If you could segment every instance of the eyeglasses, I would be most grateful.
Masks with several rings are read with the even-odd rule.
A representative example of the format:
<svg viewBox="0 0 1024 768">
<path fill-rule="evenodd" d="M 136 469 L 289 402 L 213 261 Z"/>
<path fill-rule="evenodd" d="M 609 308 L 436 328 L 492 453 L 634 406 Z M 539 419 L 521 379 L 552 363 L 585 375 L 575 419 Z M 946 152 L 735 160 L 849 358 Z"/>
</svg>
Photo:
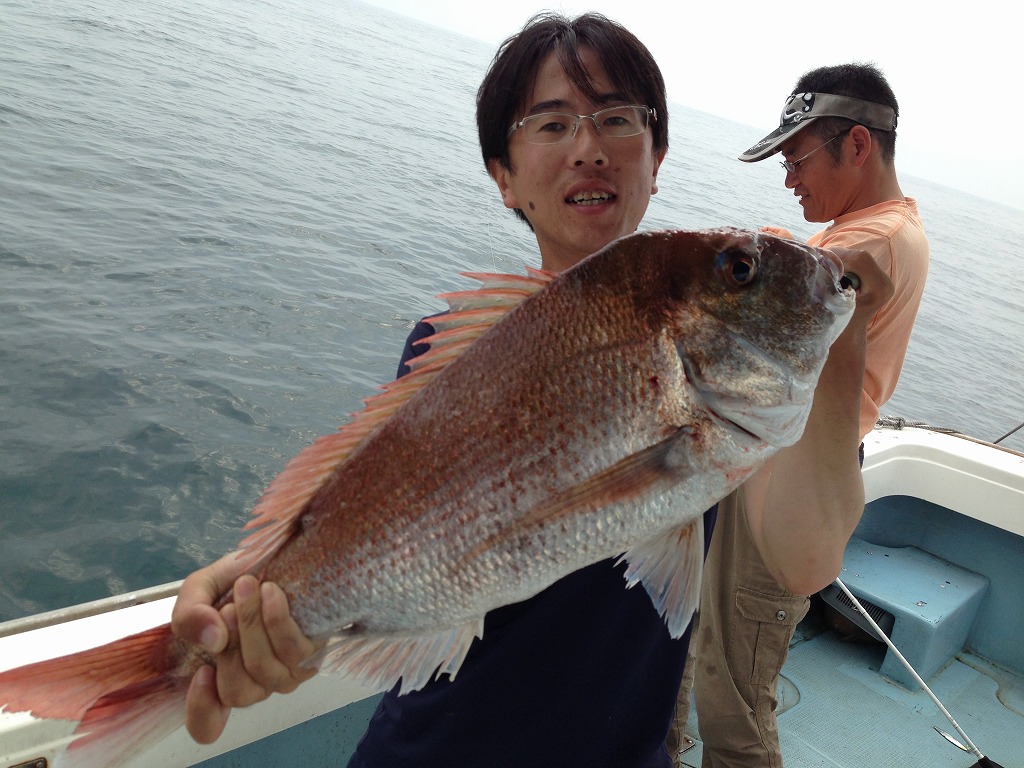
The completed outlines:
<svg viewBox="0 0 1024 768">
<path fill-rule="evenodd" d="M 825 146 L 833 141 L 849 132 L 853 126 L 837 134 L 809 152 L 799 159 L 791 162 L 786 160 L 780 161 L 780 165 L 789 173 L 795 171 L 806 159 Z"/>
<path fill-rule="evenodd" d="M 582 121 L 587 118 L 593 122 L 598 135 L 620 138 L 638 135 L 644 132 L 652 120 L 657 120 L 656 110 L 642 105 L 628 105 L 607 108 L 589 115 L 583 115 L 555 112 L 540 113 L 526 117 L 510 126 L 507 137 L 518 129 L 523 130 L 526 140 L 533 144 L 557 144 L 574 138 Z"/>
</svg>

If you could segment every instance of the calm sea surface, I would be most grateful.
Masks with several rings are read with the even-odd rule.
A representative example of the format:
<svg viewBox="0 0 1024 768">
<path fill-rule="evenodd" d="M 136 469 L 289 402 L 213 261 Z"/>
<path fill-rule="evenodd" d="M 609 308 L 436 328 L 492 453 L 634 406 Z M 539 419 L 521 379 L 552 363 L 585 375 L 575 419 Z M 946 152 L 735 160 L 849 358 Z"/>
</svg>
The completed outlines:
<svg viewBox="0 0 1024 768">
<path fill-rule="evenodd" d="M 493 53 L 493 47 L 347 0 L 52 1 L 0 0 L 0 621 L 179 578 L 237 544 L 239 530 L 265 485 L 297 451 L 356 411 L 374 386 L 391 379 L 406 334 L 418 317 L 441 308 L 436 293 L 470 285 L 456 273 L 467 269 L 517 271 L 536 261 L 534 239 L 504 208 L 478 157 L 473 111 L 475 90 Z M 903 191 L 918 198 L 934 249 L 931 276 L 899 390 L 883 412 L 957 428 L 992 441 L 1024 420 L 1024 299 L 1020 290 L 1024 213 L 907 176 Z M 812 234 L 774 162 L 748 166 L 734 159 L 763 132 L 672 104 L 672 144 L 644 228 L 783 225 L 802 237 Z M 1005 442 L 1024 449 L 1024 430 Z"/>
</svg>

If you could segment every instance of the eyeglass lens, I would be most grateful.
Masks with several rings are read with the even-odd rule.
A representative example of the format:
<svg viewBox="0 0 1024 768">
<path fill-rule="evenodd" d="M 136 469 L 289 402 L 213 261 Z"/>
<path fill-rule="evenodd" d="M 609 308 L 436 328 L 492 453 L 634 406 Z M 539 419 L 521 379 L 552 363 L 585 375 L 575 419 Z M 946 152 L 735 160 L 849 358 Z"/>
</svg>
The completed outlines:
<svg viewBox="0 0 1024 768">
<path fill-rule="evenodd" d="M 592 120 L 600 136 L 625 137 L 641 134 L 649 124 L 650 112 L 646 106 L 630 105 L 601 110 L 591 115 L 580 115 L 552 112 L 528 116 L 512 127 L 522 129 L 528 142 L 538 144 L 548 144 L 557 143 L 573 138 L 583 120 Z"/>
</svg>

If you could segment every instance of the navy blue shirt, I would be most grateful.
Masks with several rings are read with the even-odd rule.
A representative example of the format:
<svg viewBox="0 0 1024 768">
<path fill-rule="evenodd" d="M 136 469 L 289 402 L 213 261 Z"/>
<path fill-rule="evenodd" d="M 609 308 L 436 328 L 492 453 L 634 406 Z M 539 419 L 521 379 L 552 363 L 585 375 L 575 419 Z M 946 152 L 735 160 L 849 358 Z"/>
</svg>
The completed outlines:
<svg viewBox="0 0 1024 768">
<path fill-rule="evenodd" d="M 454 681 L 444 677 L 417 691 L 398 696 L 398 687 L 385 694 L 349 764 L 349 768 L 535 768 L 575 766 L 621 768 L 668 768 L 672 765 L 665 744 L 686 659 L 690 630 L 674 641 L 643 587 L 627 589 L 623 575 L 625 566 L 608 559 L 576 571 L 530 599 L 491 611 L 485 618 L 483 639 L 475 641 Z M 410 335 L 399 368 L 399 376 L 409 372 L 405 362 L 428 349 L 415 343 L 434 333 L 428 322 L 422 320 Z M 705 512 L 705 554 L 710 539 L 717 509 Z"/>
</svg>

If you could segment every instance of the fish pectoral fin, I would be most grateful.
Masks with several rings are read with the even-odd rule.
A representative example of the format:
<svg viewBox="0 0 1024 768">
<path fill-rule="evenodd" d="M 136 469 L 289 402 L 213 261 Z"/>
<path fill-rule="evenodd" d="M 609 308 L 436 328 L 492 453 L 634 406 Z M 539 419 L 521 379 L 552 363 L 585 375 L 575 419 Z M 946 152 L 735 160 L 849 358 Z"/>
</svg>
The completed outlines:
<svg viewBox="0 0 1024 768">
<path fill-rule="evenodd" d="M 363 683 L 376 692 L 389 690 L 401 679 L 401 694 L 420 689 L 433 679 L 437 679 L 443 674 L 455 677 L 474 639 L 483 637 L 483 616 L 459 626 L 426 633 L 397 635 L 343 634 L 332 637 L 312 663 L 320 665 L 322 671 L 341 672 Z"/>
<path fill-rule="evenodd" d="M 685 426 L 676 429 L 669 437 L 629 456 L 580 483 L 555 494 L 535 506 L 520 518 L 480 543 L 458 561 L 454 567 L 457 571 L 485 552 L 504 542 L 526 535 L 573 515 L 595 511 L 611 505 L 670 488 L 692 471 L 685 452 L 677 450 L 679 443 L 693 435 L 692 428 Z"/>
<path fill-rule="evenodd" d="M 626 561 L 628 566 L 624 575 L 630 588 L 641 582 L 657 610 L 665 618 L 671 637 L 677 638 L 682 636 L 699 604 L 704 556 L 704 535 L 703 516 L 699 516 L 690 522 L 676 528 L 661 536 L 642 543 L 623 554 L 618 562 Z"/>
</svg>

